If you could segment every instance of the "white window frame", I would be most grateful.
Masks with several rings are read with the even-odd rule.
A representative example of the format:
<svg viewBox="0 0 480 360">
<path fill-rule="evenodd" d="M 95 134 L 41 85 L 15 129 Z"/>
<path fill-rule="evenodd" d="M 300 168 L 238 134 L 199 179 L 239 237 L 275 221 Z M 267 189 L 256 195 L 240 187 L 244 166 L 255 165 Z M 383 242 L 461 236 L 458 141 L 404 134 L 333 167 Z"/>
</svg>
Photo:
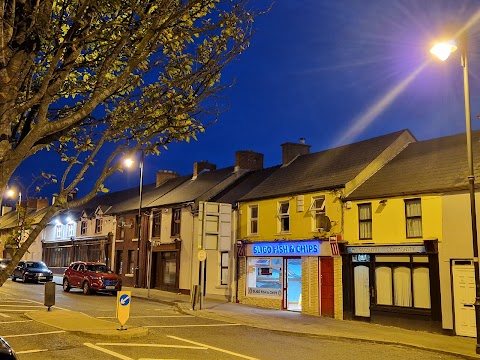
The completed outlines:
<svg viewBox="0 0 480 360">
<path fill-rule="evenodd" d="M 72 237 L 75 236 L 74 228 L 74 224 L 72 223 L 68 223 L 67 226 L 67 235 L 68 237 Z"/>
<path fill-rule="evenodd" d="M 81 221 L 81 225 L 80 234 L 82 235 L 86 235 L 87 233 L 88 228 L 88 224 L 87 220 L 83 220 Z"/>
<path fill-rule="evenodd" d="M 312 220 L 312 227 L 313 231 L 320 231 L 320 227 L 317 226 L 317 220 L 318 216 L 322 215 L 325 216 L 326 214 L 325 206 L 326 204 L 326 198 L 323 194 L 322 196 L 316 196 L 312 197 L 312 202 L 309 211 L 311 212 Z M 316 205 L 317 200 L 320 200 L 323 199 L 323 202 L 321 207 L 317 208 Z"/>
<path fill-rule="evenodd" d="M 229 252 L 227 251 L 222 251 L 220 252 L 219 253 L 220 257 L 219 266 L 220 280 L 220 284 L 221 286 L 225 286 L 229 284 L 228 278 L 229 270 Z M 226 270 L 226 272 L 223 271 Z"/>
<path fill-rule="evenodd" d="M 259 223 L 258 219 L 259 213 L 259 208 L 258 204 L 254 204 L 256 205 L 249 205 L 248 208 L 248 235 L 258 235 L 258 229 Z M 253 209 L 256 209 L 257 212 L 256 217 L 253 216 Z M 254 224 L 256 224 L 256 232 L 253 231 Z"/>
<path fill-rule="evenodd" d="M 57 238 L 57 239 L 62 237 L 62 229 L 63 225 L 61 224 L 57 224 L 55 230 L 55 238 Z"/>
<path fill-rule="evenodd" d="M 280 201 L 279 200 L 277 209 L 278 227 L 278 232 L 281 233 L 290 233 L 290 212 L 289 214 L 290 208 L 290 201 L 286 200 L 287 201 Z M 288 229 L 284 229 L 284 222 L 283 222 L 286 218 L 288 221 Z M 284 205 L 288 205 L 288 207 L 286 212 L 282 212 L 282 206 Z"/>
<path fill-rule="evenodd" d="M 102 233 L 103 225 L 103 219 L 101 218 L 96 218 L 95 221 L 95 233 L 97 234 Z"/>
</svg>

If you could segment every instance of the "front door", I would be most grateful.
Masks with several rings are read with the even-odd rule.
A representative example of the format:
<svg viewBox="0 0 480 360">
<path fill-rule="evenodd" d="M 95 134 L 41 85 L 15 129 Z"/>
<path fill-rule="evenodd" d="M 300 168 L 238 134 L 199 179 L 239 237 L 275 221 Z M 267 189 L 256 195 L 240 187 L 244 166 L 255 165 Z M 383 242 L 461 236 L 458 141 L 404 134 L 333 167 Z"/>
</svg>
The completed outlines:
<svg viewBox="0 0 480 360">
<path fill-rule="evenodd" d="M 293 311 L 302 311 L 302 262 L 301 258 L 285 258 L 284 287 L 284 295 L 285 309 Z"/>
<path fill-rule="evenodd" d="M 455 321 L 455 331 L 457 335 L 473 337 L 476 337 L 476 326 L 474 302 L 475 302 L 475 278 L 474 267 L 471 261 L 466 261 L 456 260 L 453 264 L 453 291 L 454 299 Z"/>
<path fill-rule="evenodd" d="M 321 315 L 328 317 L 334 317 L 334 274 L 333 257 L 320 257 L 320 284 L 321 282 L 320 291 L 320 298 Z"/>
<path fill-rule="evenodd" d="M 354 266 L 354 286 L 355 308 L 355 316 L 362 317 L 370 317 L 370 293 L 369 289 L 370 285 L 369 280 L 369 267 L 364 265 Z"/>
</svg>

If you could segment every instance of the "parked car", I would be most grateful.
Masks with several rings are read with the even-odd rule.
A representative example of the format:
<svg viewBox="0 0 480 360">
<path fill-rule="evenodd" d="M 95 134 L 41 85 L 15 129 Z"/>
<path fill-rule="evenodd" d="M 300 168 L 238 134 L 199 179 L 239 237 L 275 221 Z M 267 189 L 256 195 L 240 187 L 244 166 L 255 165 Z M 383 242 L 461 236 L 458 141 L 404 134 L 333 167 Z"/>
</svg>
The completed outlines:
<svg viewBox="0 0 480 360">
<path fill-rule="evenodd" d="M 17 278 L 21 278 L 24 283 L 28 281 L 32 281 L 36 282 L 43 281 L 53 281 L 53 274 L 51 270 L 46 266 L 46 264 L 40 261 L 25 261 L 21 260 L 15 268 L 12 274 L 12 281 L 16 281 Z"/>
<path fill-rule="evenodd" d="M 107 268 L 106 264 L 98 262 L 88 262 L 78 261 L 73 263 L 64 271 L 63 282 L 63 290 L 67 292 L 72 288 L 81 288 L 84 294 L 88 295 L 97 291 L 108 292 L 115 294 L 122 289 L 122 284 L 120 276 L 119 276 Z"/>
<path fill-rule="evenodd" d="M 14 350 L 12 348 L 4 339 L 5 338 L 0 337 L 0 359 L 3 360 L 14 360 L 18 359 L 16 355 Z"/>
</svg>

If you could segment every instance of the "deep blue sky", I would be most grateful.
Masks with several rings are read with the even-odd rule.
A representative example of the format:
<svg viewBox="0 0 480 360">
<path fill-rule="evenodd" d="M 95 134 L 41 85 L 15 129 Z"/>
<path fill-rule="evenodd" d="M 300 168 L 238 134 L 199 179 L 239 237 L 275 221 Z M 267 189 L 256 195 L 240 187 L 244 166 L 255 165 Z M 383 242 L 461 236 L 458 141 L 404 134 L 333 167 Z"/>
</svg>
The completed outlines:
<svg viewBox="0 0 480 360">
<path fill-rule="evenodd" d="M 145 183 L 153 182 L 158 169 L 174 170 L 183 175 L 191 173 L 194 161 L 207 160 L 221 167 L 233 165 L 235 150 L 253 150 L 265 154 L 265 168 L 281 162 L 281 143 L 298 141 L 303 136 L 313 152 L 407 128 L 419 140 L 465 132 L 465 125 L 462 69 L 458 53 L 445 63 L 433 61 L 429 53 L 430 44 L 443 29 L 442 24 L 447 23 L 457 28 L 471 19 L 480 8 L 478 0 L 465 1 L 459 0 L 299 0 L 295 1 L 279 0 L 273 4 L 271 11 L 255 21 L 256 33 L 248 50 L 236 61 L 230 65 L 224 75 L 226 81 L 236 78 L 236 86 L 227 92 L 230 104 L 229 110 L 195 142 L 172 145 L 158 157 L 148 156 L 145 165 Z M 476 116 L 480 111 L 480 20 L 469 29 L 470 79 L 473 129 L 480 129 L 480 121 Z M 18 173 L 24 183 L 41 170 L 55 171 L 55 164 L 42 164 L 40 156 L 26 161 Z M 112 191 L 138 185 L 138 172 L 129 172 L 116 175 L 106 184 Z M 267 1 L 255 0 L 251 5 L 256 8 L 267 6 Z"/>
</svg>

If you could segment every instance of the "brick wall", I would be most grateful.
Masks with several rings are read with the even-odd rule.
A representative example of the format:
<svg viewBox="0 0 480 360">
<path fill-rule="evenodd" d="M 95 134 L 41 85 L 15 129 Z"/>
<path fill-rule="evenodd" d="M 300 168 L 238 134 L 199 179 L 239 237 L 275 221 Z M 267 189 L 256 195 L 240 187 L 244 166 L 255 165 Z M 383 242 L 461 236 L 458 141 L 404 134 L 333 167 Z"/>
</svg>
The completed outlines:
<svg viewBox="0 0 480 360">
<path fill-rule="evenodd" d="M 302 313 L 310 315 L 319 315 L 319 281 L 318 283 L 319 275 L 318 271 L 319 265 L 318 257 L 303 257 L 302 260 Z"/>
<path fill-rule="evenodd" d="M 334 311 L 334 319 L 343 319 L 343 295 L 342 272 L 342 258 L 339 256 L 334 257 Z"/>
</svg>

